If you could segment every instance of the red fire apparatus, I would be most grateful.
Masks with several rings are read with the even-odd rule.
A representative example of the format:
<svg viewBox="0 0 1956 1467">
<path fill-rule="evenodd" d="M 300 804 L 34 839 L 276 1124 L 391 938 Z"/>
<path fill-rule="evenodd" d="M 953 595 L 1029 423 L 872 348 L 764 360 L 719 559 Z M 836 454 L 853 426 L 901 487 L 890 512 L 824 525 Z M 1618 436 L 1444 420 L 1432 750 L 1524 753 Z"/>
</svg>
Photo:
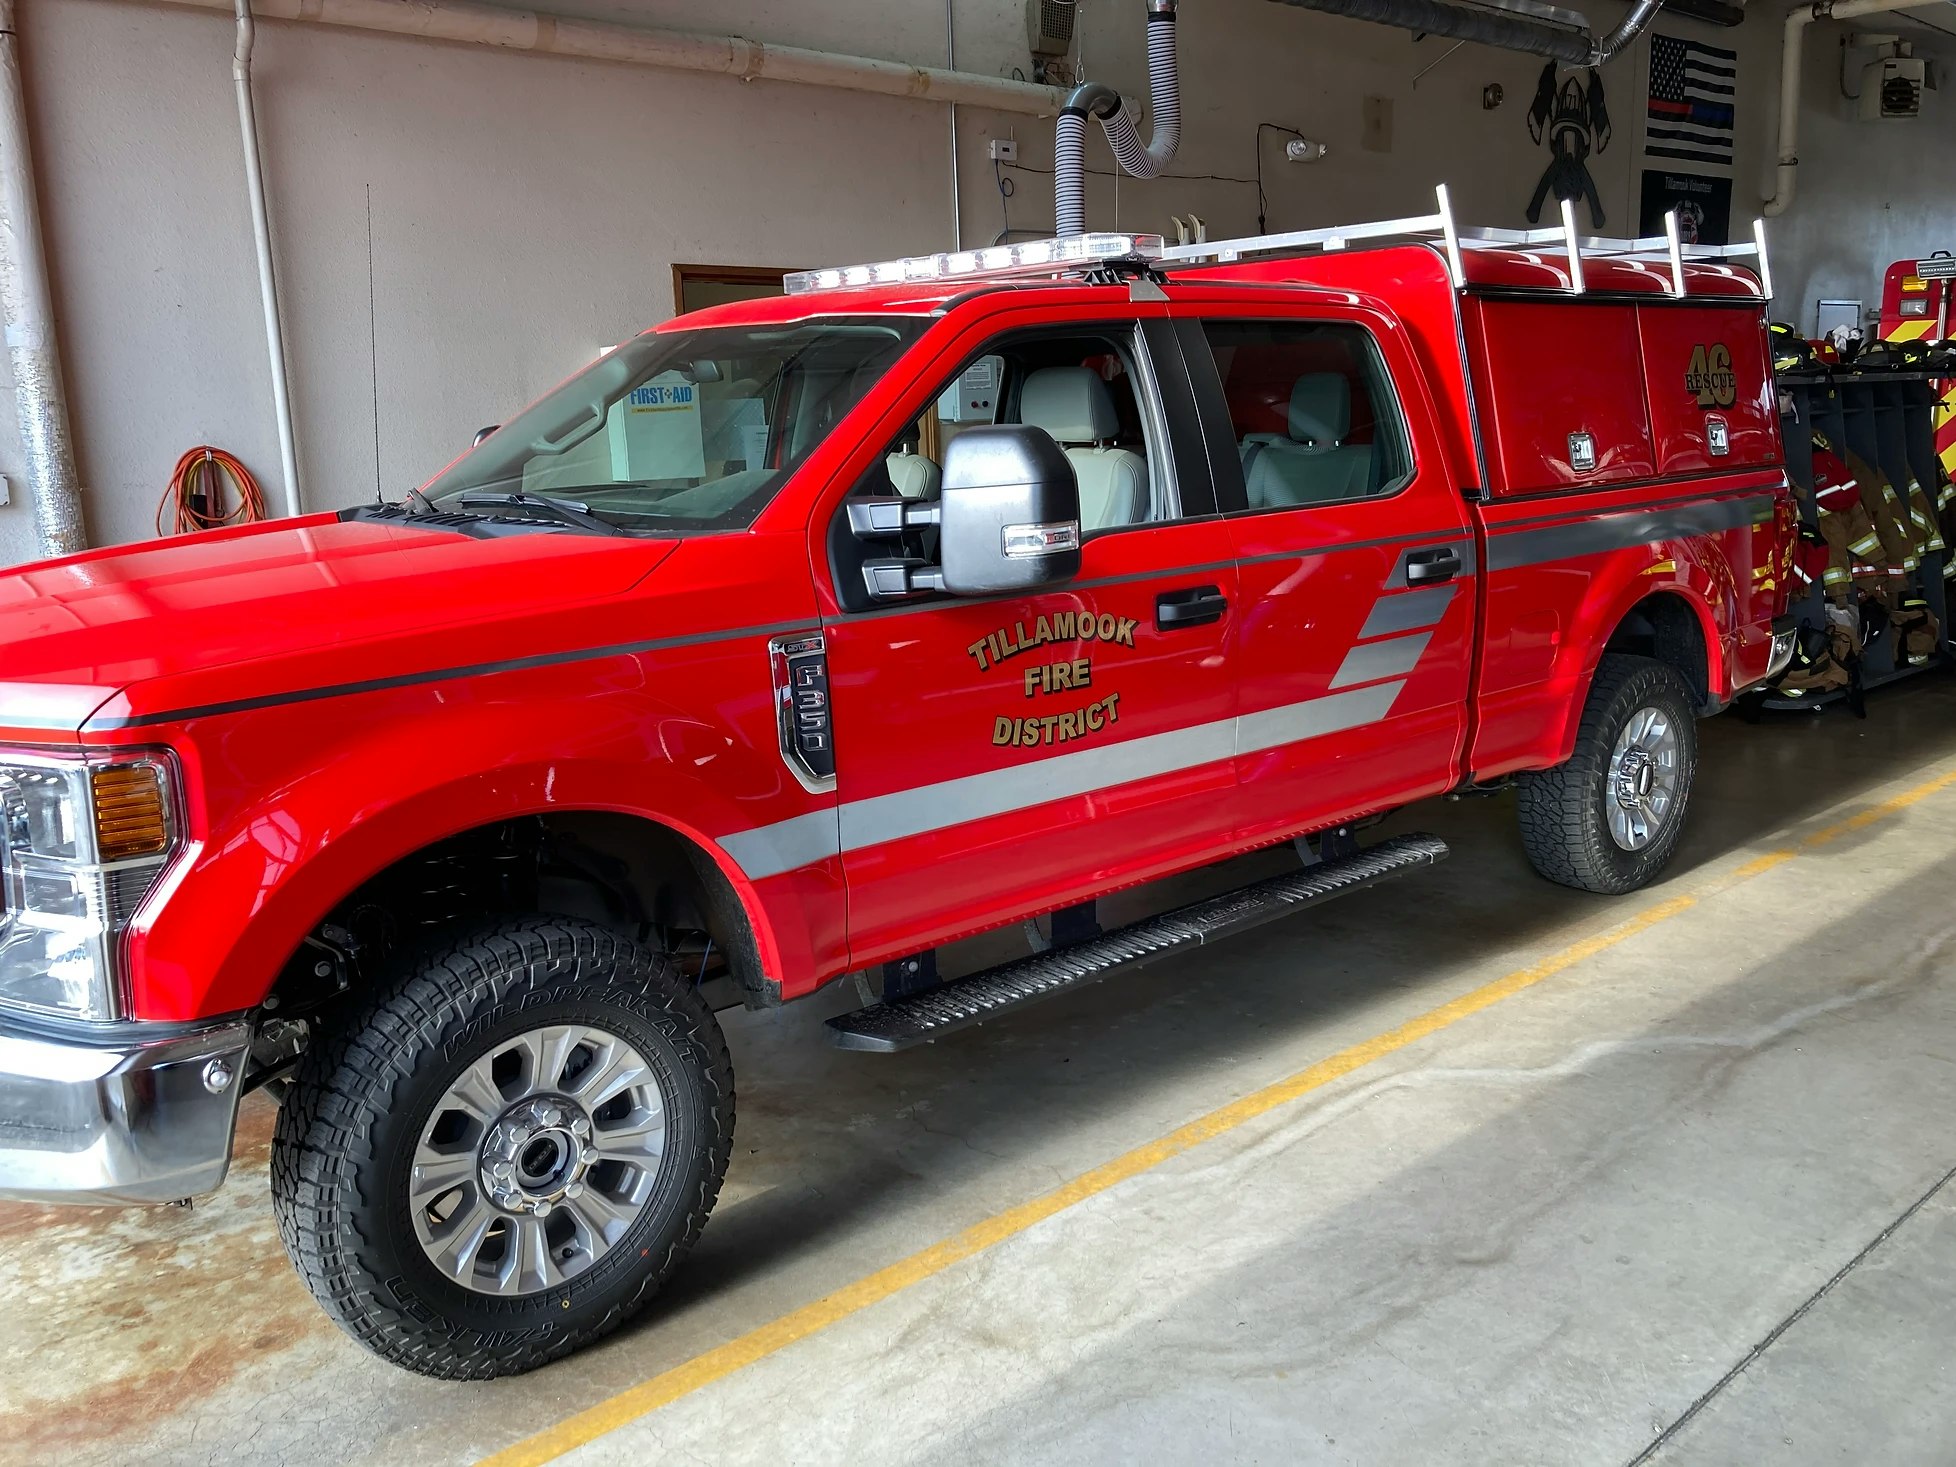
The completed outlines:
<svg viewBox="0 0 1956 1467">
<path fill-rule="evenodd" d="M 779 1005 L 853 972 L 881 997 L 832 1023 L 844 1047 L 898 1049 L 1442 857 L 1428 835 L 1358 844 L 1372 818 L 1435 794 L 1516 784 L 1527 854 L 1549 879 L 1602 893 L 1641 887 L 1671 858 L 1692 790 L 1695 724 L 1781 665 L 1793 525 L 1767 363 L 1762 286 L 1725 251 L 1455 228 L 1444 201 L 1433 217 L 1168 250 L 1155 238 L 1095 236 L 812 273 L 779 298 L 684 316 L 621 346 L 478 443 L 406 501 L 45 562 L 0 577 L 0 764 L 6 912 L 0 935 L 0 1196 L 156 1203 L 210 1191 L 225 1176 L 239 1094 L 265 1084 L 282 1096 L 271 1174 L 283 1240 L 324 1309 L 384 1358 L 441 1377 L 485 1377 L 533 1367 L 606 1333 L 652 1295 L 705 1223 L 729 1156 L 734 1089 L 715 1007 Z M 1260 847 L 1297 842 L 1297 872 L 1115 932 L 1099 928 L 1097 897 Z M 937 957 L 960 938 L 1051 914 L 1040 952 L 944 983 Z"/>
</svg>

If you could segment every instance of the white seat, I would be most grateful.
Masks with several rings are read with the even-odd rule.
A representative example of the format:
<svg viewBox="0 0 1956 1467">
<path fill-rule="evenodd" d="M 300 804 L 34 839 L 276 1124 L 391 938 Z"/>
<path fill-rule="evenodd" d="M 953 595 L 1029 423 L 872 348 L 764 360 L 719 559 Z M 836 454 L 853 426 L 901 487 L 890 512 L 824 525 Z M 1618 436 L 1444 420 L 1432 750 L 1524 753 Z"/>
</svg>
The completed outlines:
<svg viewBox="0 0 1956 1467">
<path fill-rule="evenodd" d="M 1326 503 L 1361 497 L 1371 492 L 1373 446 L 1341 442 L 1352 426 L 1350 381 L 1340 372 L 1307 373 L 1294 384 L 1288 414 L 1286 439 L 1259 433 L 1246 438 L 1242 450 L 1248 501 L 1253 509 Z"/>
<path fill-rule="evenodd" d="M 934 501 L 940 497 L 941 470 L 938 464 L 924 456 L 906 449 L 887 455 L 886 466 L 890 481 L 897 495 L 909 500 Z"/>
<path fill-rule="evenodd" d="M 1143 454 L 1110 445 L 1119 430 L 1118 412 L 1105 380 L 1085 365 L 1038 369 L 1028 375 L 1021 390 L 1020 422 L 1044 429 L 1062 446 L 1074 468 L 1078 482 L 1082 532 L 1145 520 L 1149 507 L 1147 463 Z"/>
</svg>

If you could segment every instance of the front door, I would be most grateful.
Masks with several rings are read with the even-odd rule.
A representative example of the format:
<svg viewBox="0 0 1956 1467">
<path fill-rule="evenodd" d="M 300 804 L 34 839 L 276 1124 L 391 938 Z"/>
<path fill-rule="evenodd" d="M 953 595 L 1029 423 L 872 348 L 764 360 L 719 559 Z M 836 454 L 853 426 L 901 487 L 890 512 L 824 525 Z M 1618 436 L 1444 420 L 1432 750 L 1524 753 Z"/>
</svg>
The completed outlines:
<svg viewBox="0 0 1956 1467">
<path fill-rule="evenodd" d="M 1082 498 L 1082 571 L 1073 582 L 1031 595 L 971 601 L 944 597 L 845 611 L 826 628 L 843 859 L 849 892 L 852 962 L 871 965 L 1223 853 L 1232 835 L 1234 690 L 1228 654 L 1239 602 L 1227 527 L 1216 517 L 1179 353 L 1158 308 L 1152 322 L 1131 318 L 997 332 L 961 358 L 857 492 L 933 495 L 942 442 L 975 421 L 1027 422 L 1048 430 L 1074 463 Z"/>
<path fill-rule="evenodd" d="M 1178 330 L 1199 402 L 1240 581 L 1243 610 L 1237 628 L 1242 839 L 1248 844 L 1317 829 L 1444 791 L 1459 779 L 1467 721 L 1476 592 L 1474 547 L 1467 511 L 1439 446 L 1414 360 L 1385 324 L 1358 312 L 1334 319 L 1307 308 L 1282 312 L 1260 301 L 1253 305 L 1177 306 Z"/>
</svg>

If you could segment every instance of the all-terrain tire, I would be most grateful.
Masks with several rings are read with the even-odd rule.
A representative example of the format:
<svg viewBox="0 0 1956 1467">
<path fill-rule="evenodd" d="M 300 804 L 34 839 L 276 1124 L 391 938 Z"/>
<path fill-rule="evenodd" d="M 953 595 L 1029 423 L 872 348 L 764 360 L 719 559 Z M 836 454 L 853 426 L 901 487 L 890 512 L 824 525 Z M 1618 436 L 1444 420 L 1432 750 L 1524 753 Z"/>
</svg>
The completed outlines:
<svg viewBox="0 0 1956 1467">
<path fill-rule="evenodd" d="M 732 1073 L 724 1039 L 708 1007 L 663 955 L 593 923 L 549 917 L 524 917 L 462 939 L 415 962 L 408 973 L 373 996 L 354 1019 L 323 1036 L 307 1054 L 280 1109 L 271 1159 L 272 1196 L 281 1237 L 300 1276 L 327 1314 L 366 1349 L 395 1364 L 439 1379 L 485 1379 L 526 1371 L 579 1349 L 616 1329 L 651 1298 L 697 1239 L 718 1194 L 729 1156 L 734 1116 Z M 410 1211 L 409 1176 L 425 1127 L 454 1080 L 499 1045 L 540 1025 L 582 1025 L 622 1039 L 642 1057 L 666 1113 L 665 1149 L 648 1170 L 650 1189 L 626 1232 L 584 1271 L 548 1289 L 510 1298 L 474 1291 L 438 1269 L 418 1239 Z"/>
<path fill-rule="evenodd" d="M 1525 852 L 1538 874 L 1560 884 L 1605 895 L 1637 890 L 1655 879 L 1672 859 L 1683 830 L 1697 757 L 1696 727 L 1691 695 L 1681 675 L 1666 663 L 1639 656 L 1613 653 L 1603 656 L 1585 703 L 1571 759 L 1554 768 L 1526 775 L 1519 781 L 1519 822 Z M 1676 737 L 1676 788 L 1665 815 L 1641 848 L 1628 850 L 1612 833 L 1609 802 L 1615 800 L 1615 752 L 1627 726 L 1645 710 L 1657 710 Z"/>
</svg>

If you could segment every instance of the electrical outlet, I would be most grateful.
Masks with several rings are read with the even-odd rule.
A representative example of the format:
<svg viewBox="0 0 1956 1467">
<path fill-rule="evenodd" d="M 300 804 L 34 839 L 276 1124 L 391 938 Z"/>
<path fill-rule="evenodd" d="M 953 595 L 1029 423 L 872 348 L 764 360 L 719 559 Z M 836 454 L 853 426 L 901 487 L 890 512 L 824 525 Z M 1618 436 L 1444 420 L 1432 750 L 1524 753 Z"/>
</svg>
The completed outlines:
<svg viewBox="0 0 1956 1467">
<path fill-rule="evenodd" d="M 991 138 L 989 142 L 989 156 L 992 161 L 1004 163 L 1015 163 L 1017 159 L 1017 148 L 1015 139 Z"/>
</svg>

